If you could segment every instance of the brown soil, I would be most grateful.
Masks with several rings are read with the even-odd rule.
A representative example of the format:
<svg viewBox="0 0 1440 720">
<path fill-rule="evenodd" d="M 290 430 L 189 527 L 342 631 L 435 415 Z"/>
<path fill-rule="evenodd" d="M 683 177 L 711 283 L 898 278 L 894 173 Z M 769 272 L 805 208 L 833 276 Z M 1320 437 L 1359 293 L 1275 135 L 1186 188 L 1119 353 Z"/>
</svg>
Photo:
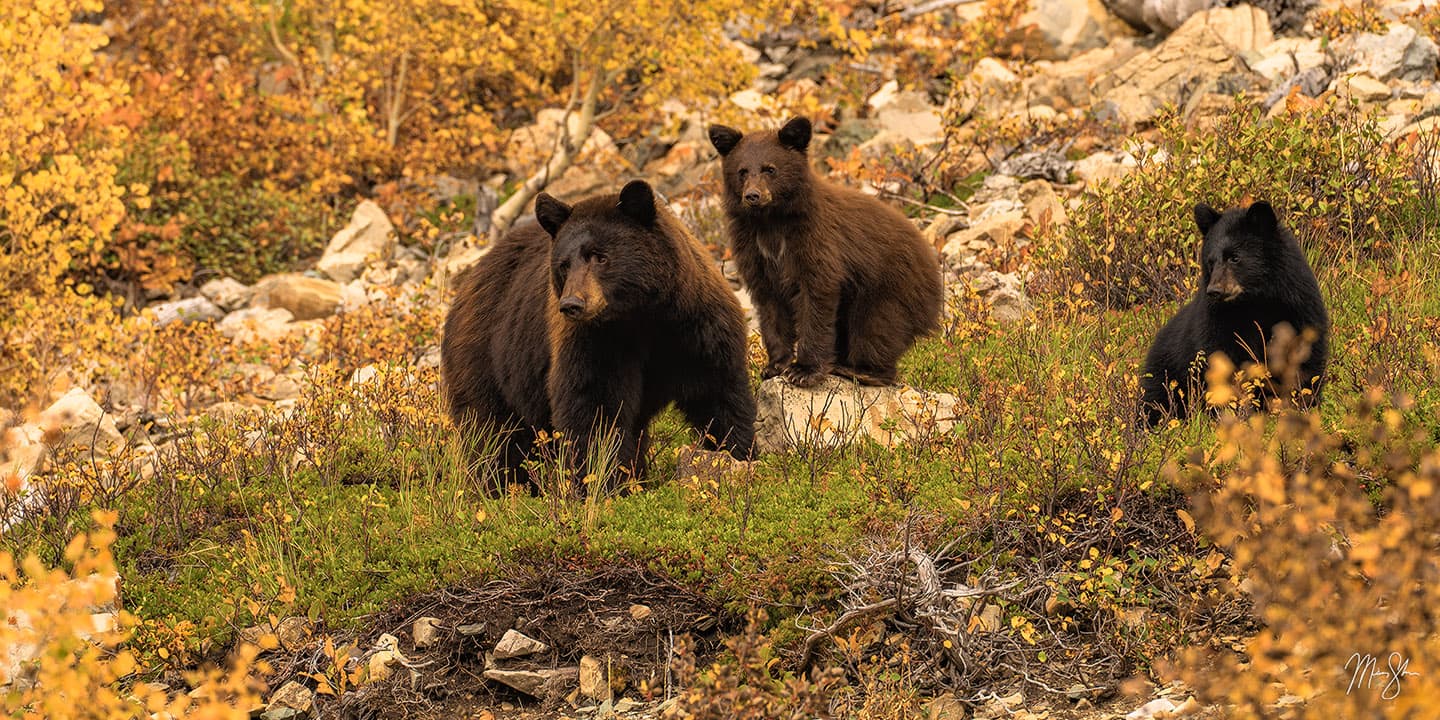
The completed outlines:
<svg viewBox="0 0 1440 720">
<path fill-rule="evenodd" d="M 668 663 L 676 641 L 687 634 L 694 642 L 695 655 L 704 662 L 714 657 L 726 632 L 735 632 L 739 619 L 726 615 L 718 604 L 645 570 L 627 566 L 601 569 L 546 570 L 531 577 L 448 588 L 424 594 L 375 619 L 359 646 L 368 648 L 383 632 L 396 636 L 412 669 L 398 668 L 391 680 L 372 684 L 318 709 L 320 717 L 368 718 L 542 717 L 564 705 L 564 697 L 534 699 L 483 678 L 487 654 L 506 631 L 513 628 L 550 646 L 547 652 L 497 663 L 503 669 L 542 669 L 576 666 L 583 654 L 593 656 L 628 680 L 622 692 L 630 698 L 663 697 L 675 687 Z M 415 649 L 411 633 L 415 619 L 437 617 L 441 630 L 437 644 L 423 651 Z M 483 623 L 485 628 L 477 634 L 464 636 L 454 628 Z"/>
</svg>

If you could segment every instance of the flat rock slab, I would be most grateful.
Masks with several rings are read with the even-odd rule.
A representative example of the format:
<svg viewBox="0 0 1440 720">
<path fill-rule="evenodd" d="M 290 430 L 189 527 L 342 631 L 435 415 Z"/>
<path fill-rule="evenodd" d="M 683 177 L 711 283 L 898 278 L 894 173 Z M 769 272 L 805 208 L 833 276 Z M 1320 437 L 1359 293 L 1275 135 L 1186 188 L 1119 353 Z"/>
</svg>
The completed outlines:
<svg viewBox="0 0 1440 720">
<path fill-rule="evenodd" d="M 508 670 L 494 669 L 486 670 L 483 675 L 486 679 L 498 682 L 527 695 L 541 699 L 563 695 L 578 682 L 580 671 L 578 667 L 564 667 L 564 668 L 533 670 Z"/>
<path fill-rule="evenodd" d="M 867 438 L 890 448 L 916 439 L 951 431 L 960 402 L 954 395 L 929 392 L 906 386 L 866 387 L 832 375 L 814 388 L 799 388 L 777 377 L 762 382 L 757 400 L 756 441 L 761 451 L 778 452 L 809 446 L 839 446 Z"/>
</svg>

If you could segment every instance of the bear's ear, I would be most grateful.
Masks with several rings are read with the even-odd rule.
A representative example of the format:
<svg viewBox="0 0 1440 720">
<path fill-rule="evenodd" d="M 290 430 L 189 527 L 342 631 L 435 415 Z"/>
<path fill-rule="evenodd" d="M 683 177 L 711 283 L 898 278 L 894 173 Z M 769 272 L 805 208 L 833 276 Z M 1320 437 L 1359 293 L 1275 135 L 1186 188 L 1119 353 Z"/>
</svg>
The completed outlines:
<svg viewBox="0 0 1440 720">
<path fill-rule="evenodd" d="M 1211 229 L 1221 217 L 1220 213 L 1205 203 L 1199 203 L 1194 208 L 1194 219 L 1203 236 L 1208 236 Z"/>
<path fill-rule="evenodd" d="M 554 238 L 558 235 L 559 229 L 570 216 L 573 208 L 546 193 L 542 192 L 536 196 L 535 207 L 536 218 L 541 226 Z"/>
<path fill-rule="evenodd" d="M 649 227 L 654 224 L 656 217 L 655 197 L 651 186 L 643 180 L 635 180 L 630 182 L 621 190 L 617 206 L 623 214 L 642 226 Z"/>
<path fill-rule="evenodd" d="M 712 144 L 722 157 L 728 155 L 740 141 L 744 135 L 739 131 L 719 124 L 708 127 L 708 136 Z"/>
<path fill-rule="evenodd" d="M 812 135 L 812 124 L 806 117 L 796 117 L 785 124 L 778 133 L 779 142 L 784 146 L 803 153 L 807 151 Z"/>
<path fill-rule="evenodd" d="M 1253 203 L 1246 211 L 1245 219 L 1250 228 L 1267 237 L 1272 235 L 1277 231 L 1278 219 L 1273 208 L 1268 202 L 1261 200 Z"/>
</svg>

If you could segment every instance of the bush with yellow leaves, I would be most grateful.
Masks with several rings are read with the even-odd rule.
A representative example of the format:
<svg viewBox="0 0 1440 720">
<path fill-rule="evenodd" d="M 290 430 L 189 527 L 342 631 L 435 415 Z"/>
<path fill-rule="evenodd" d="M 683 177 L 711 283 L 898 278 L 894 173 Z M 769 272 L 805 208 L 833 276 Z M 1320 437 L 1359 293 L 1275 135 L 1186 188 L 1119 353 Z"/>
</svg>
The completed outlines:
<svg viewBox="0 0 1440 720">
<path fill-rule="evenodd" d="M 143 670 L 124 644 L 137 619 L 125 612 L 99 613 L 95 610 L 116 604 L 118 578 L 110 548 L 114 540 L 115 513 L 95 513 L 96 530 L 77 535 L 66 549 L 63 568 L 46 568 L 34 555 L 18 562 L 9 552 L 0 552 L 0 602 L 5 620 L 0 623 L 0 714 L 11 718 L 116 720 L 140 717 L 243 720 L 259 702 L 250 673 L 267 671 L 263 663 L 255 663 L 259 648 L 241 648 L 230 671 L 194 672 L 187 678 L 194 690 L 172 694 L 164 687 L 138 681 Z"/>
<path fill-rule="evenodd" d="M 1440 535 L 1440 458 L 1434 426 L 1409 398 L 1375 389 L 1358 397 L 1334 427 L 1313 413 L 1286 412 L 1276 417 L 1261 414 L 1221 419 L 1216 448 L 1192 459 L 1186 470 L 1189 482 L 1198 482 L 1196 518 L 1215 542 L 1231 551 L 1230 580 L 1252 598 L 1262 629 L 1246 639 L 1221 638 L 1187 653 L 1188 679 L 1214 700 L 1235 704 L 1234 717 L 1269 717 L 1283 707 L 1288 718 L 1426 717 L 1440 697 L 1440 630 L 1434 610 L 1440 603 L 1440 558 L 1435 551 Z M 1212 373 L 1211 403 L 1227 404 L 1245 395 L 1222 367 Z M 1440 371 L 1440 358 L 1432 349 L 1430 376 Z"/>
<path fill-rule="evenodd" d="M 98 26 L 73 22 L 79 14 L 101 10 L 99 0 L 36 0 L 0 14 L 0 89 L 5 111 L 0 112 L 0 278 L 0 341 L 7 348 L 0 361 L 0 403 L 8 404 L 25 390 L 39 385 L 50 367 L 75 344 L 93 344 L 84 331 L 89 322 L 54 322 L 57 317 L 103 321 L 110 309 L 107 303 L 90 296 L 85 285 L 66 286 L 72 272 L 87 267 L 104 247 L 123 215 L 126 190 L 115 183 L 116 163 L 125 130 L 111 119 L 124 103 L 124 87 L 110 78 L 95 52 L 107 42 Z"/>
</svg>

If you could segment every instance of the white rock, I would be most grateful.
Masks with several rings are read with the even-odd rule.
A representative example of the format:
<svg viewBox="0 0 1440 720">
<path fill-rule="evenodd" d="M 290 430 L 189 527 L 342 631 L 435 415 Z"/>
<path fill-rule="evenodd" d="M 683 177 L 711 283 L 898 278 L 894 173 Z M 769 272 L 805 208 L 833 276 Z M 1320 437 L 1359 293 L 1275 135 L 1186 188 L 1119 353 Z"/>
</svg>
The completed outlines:
<svg viewBox="0 0 1440 720">
<path fill-rule="evenodd" d="M 39 415 L 37 423 L 43 430 L 57 429 L 62 435 L 53 447 L 57 449 L 76 446 L 91 448 L 102 455 L 112 455 L 122 449 L 125 443 L 112 416 L 108 414 L 83 389 L 73 388 Z"/>
<path fill-rule="evenodd" d="M 208 281 L 199 288 L 201 294 L 223 309 L 229 311 L 235 310 L 249 304 L 253 289 L 232 278 L 225 277 L 219 279 Z"/>
<path fill-rule="evenodd" d="M 1240 68 L 1237 56 L 1268 46 L 1274 39 L 1267 14 L 1262 10 L 1246 4 L 1230 8 L 1216 8 L 1195 14 L 1155 49 L 1137 54 L 1096 81 L 1098 85 L 1107 89 L 1103 94 L 1105 105 L 1098 114 L 1102 117 L 1110 116 L 1130 124 L 1150 121 L 1166 103 L 1179 103 L 1183 94 L 1204 88 L 1220 76 Z"/>
<path fill-rule="evenodd" d="M 1352 99 L 1363 102 L 1377 102 L 1390 99 L 1392 94 L 1389 86 L 1382 82 L 1367 75 L 1362 74 L 1337 78 L 1332 84 L 1332 88 L 1343 98 Z"/>
<path fill-rule="evenodd" d="M 729 99 L 730 103 L 744 110 L 754 112 L 759 110 L 767 104 L 765 96 L 758 91 L 751 89 L 745 89 L 737 92 L 731 95 Z"/>
<path fill-rule="evenodd" d="M 1034 26 L 1045 46 L 1045 58 L 1067 58 L 1077 53 L 1104 46 L 1109 36 L 1110 16 L 1101 0 L 1033 0 L 1029 10 L 1020 20 L 1020 27 Z"/>
<path fill-rule="evenodd" d="M 455 287 L 455 283 L 462 273 L 477 262 L 488 253 L 492 245 L 480 246 L 472 240 L 455 245 L 440 264 L 437 270 L 437 284 L 442 288 L 449 289 Z"/>
<path fill-rule="evenodd" d="M 1408 25 L 1394 23 L 1385 35 L 1368 33 L 1357 36 L 1350 45 L 1356 63 L 1352 67 L 1381 80 L 1398 79 L 1411 82 L 1434 81 L 1438 54 L 1436 43 Z"/>
<path fill-rule="evenodd" d="M 596 700 L 610 700 L 611 691 L 602 661 L 589 655 L 583 655 L 579 662 L 579 691 L 582 696 Z"/>
<path fill-rule="evenodd" d="M 202 321 L 213 321 L 218 320 L 224 316 L 224 311 L 204 296 L 191 298 L 155 304 L 149 308 L 157 325 L 164 326 L 177 322 L 191 323 Z"/>
<path fill-rule="evenodd" d="M 539 111 L 533 124 L 516 130 L 511 136 L 504 156 L 516 165 L 511 169 L 528 174 L 530 170 L 536 169 L 561 146 L 563 132 L 569 139 L 578 136 L 581 121 L 579 112 L 567 112 L 561 108 L 546 108 Z M 581 154 L 591 161 L 619 158 L 618 151 L 612 138 L 600 127 L 592 125 L 591 133 L 581 147 Z"/>
<path fill-rule="evenodd" d="M 303 715 L 311 713 L 314 708 L 314 693 L 301 683 L 292 680 L 281 686 L 272 696 L 266 708 L 267 712 L 283 708 L 292 709 Z"/>
<path fill-rule="evenodd" d="M 905 91 L 898 94 L 879 110 L 877 120 L 882 129 L 905 139 L 916 145 L 925 145 L 937 142 L 943 138 L 942 109 L 931 103 L 926 93 L 915 91 Z"/>
<path fill-rule="evenodd" d="M 439 641 L 441 624 L 439 618 L 429 617 L 420 617 L 412 624 L 412 638 L 417 649 L 427 649 Z"/>
<path fill-rule="evenodd" d="M 579 668 L 573 667 L 539 670 L 512 670 L 490 669 L 484 671 L 483 677 L 504 684 L 518 691 L 537 698 L 553 697 L 563 693 L 565 689 L 578 682 Z"/>
<path fill-rule="evenodd" d="M 756 442 L 763 452 L 778 452 L 803 446 L 835 446 L 867 438 L 886 446 L 895 446 L 926 435 L 947 432 L 953 427 L 959 402 L 954 395 L 927 392 L 906 386 L 870 387 L 831 375 L 814 388 L 799 388 L 777 377 L 762 382 L 757 400 Z"/>
<path fill-rule="evenodd" d="M 899 91 L 899 84 L 897 80 L 891 79 L 884 83 L 881 88 L 871 95 L 867 102 L 872 110 L 878 110 L 890 104 L 895 98 Z"/>
<path fill-rule="evenodd" d="M 369 200 L 363 200 L 356 208 L 348 225 L 333 236 L 316 268 L 336 282 L 346 283 L 354 279 L 371 259 L 388 260 L 393 252 L 395 241 L 395 228 L 384 212 L 377 204 Z"/>
<path fill-rule="evenodd" d="M 290 311 L 278 308 L 251 307 L 229 313 L 216 326 L 221 334 L 239 343 L 245 344 L 274 341 L 287 335 L 297 329 L 292 322 L 294 316 Z"/>
<path fill-rule="evenodd" d="M 1329 61 L 1319 38 L 1279 38 L 1255 52 L 1259 59 L 1247 63 L 1251 70 L 1263 76 L 1272 84 L 1285 80 L 1313 68 L 1323 67 Z"/>
<path fill-rule="evenodd" d="M 1072 171 L 1077 178 L 1089 184 L 1103 181 L 1119 179 L 1133 171 L 1139 164 L 1132 154 L 1122 152 L 1100 151 L 1075 162 Z"/>
<path fill-rule="evenodd" d="M 1156 698 L 1126 715 L 1126 720 L 1147 720 L 1158 717 L 1162 713 L 1170 714 L 1174 712 L 1177 707 L 1174 702 L 1167 698 Z"/>
<path fill-rule="evenodd" d="M 495 646 L 493 654 L 496 660 L 504 660 L 548 651 L 549 646 L 538 640 L 529 637 L 513 629 L 508 629 Z"/>
</svg>

